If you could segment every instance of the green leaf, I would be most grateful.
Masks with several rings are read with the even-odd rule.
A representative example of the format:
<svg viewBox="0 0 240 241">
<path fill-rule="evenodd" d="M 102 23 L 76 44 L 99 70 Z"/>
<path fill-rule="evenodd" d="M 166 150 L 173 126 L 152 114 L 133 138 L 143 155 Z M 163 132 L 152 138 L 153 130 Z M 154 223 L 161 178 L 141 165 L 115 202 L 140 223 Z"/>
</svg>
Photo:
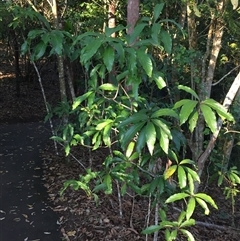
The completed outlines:
<svg viewBox="0 0 240 241">
<path fill-rule="evenodd" d="M 196 200 L 198 203 L 204 210 L 205 215 L 209 215 L 210 212 L 206 202 L 200 198 L 196 198 Z"/>
<path fill-rule="evenodd" d="M 145 133 L 146 141 L 148 149 L 150 154 L 153 155 L 154 146 L 156 141 L 156 131 L 154 126 L 152 122 L 148 122 L 145 129 L 144 128 Z"/>
<path fill-rule="evenodd" d="M 169 54 L 171 54 L 172 48 L 172 39 L 170 35 L 167 31 L 163 30 L 160 33 L 160 38 L 163 43 L 165 51 Z"/>
<path fill-rule="evenodd" d="M 191 195 L 194 195 L 194 183 L 193 178 L 190 173 L 187 173 L 189 187 L 189 191 Z"/>
<path fill-rule="evenodd" d="M 212 133 L 215 133 L 217 129 L 217 125 L 216 116 L 212 109 L 208 106 L 204 104 L 202 104 L 201 103 L 200 108 L 204 117 L 205 121 L 210 129 Z"/>
<path fill-rule="evenodd" d="M 171 203 L 179 200 L 184 199 L 187 197 L 189 197 L 189 194 L 185 193 L 179 193 L 175 194 L 169 197 L 165 202 L 166 203 Z"/>
<path fill-rule="evenodd" d="M 160 129 L 160 134 L 161 132 L 160 141 L 160 146 L 165 153 L 168 154 L 169 146 L 169 139 L 170 139 L 168 134 L 161 128 Z"/>
<path fill-rule="evenodd" d="M 104 51 L 103 56 L 103 61 L 109 73 L 110 72 L 111 72 L 113 67 L 115 55 L 115 52 L 113 48 L 114 47 L 108 46 L 106 50 Z"/>
<path fill-rule="evenodd" d="M 181 224 L 186 216 L 186 212 L 185 211 L 181 211 L 180 215 L 179 216 L 177 221 L 178 225 Z"/>
<path fill-rule="evenodd" d="M 96 55 L 96 53 L 102 44 L 102 40 L 98 38 L 96 38 L 89 42 L 89 44 L 88 44 L 82 49 L 81 54 L 81 61 L 84 65 L 85 64 L 92 58 L 95 53 Z"/>
<path fill-rule="evenodd" d="M 173 109 L 175 109 L 179 108 L 189 101 L 189 99 L 183 99 L 175 103 Z"/>
<path fill-rule="evenodd" d="M 47 45 L 42 41 L 41 42 L 37 44 L 37 45 L 34 49 L 35 58 L 33 59 L 37 60 L 41 58 L 45 53 Z"/>
<path fill-rule="evenodd" d="M 160 90 L 165 87 L 166 87 L 166 83 L 163 78 L 162 75 L 164 75 L 160 72 L 153 72 L 152 77 L 155 82 L 157 86 Z"/>
<path fill-rule="evenodd" d="M 148 76 L 151 77 L 152 75 L 153 66 L 152 61 L 148 54 L 143 51 L 144 50 L 138 49 L 137 52 L 137 56 L 138 60 Z"/>
<path fill-rule="evenodd" d="M 180 165 L 187 164 L 194 165 L 195 163 L 193 160 L 189 159 L 185 159 L 183 160 L 179 163 Z"/>
<path fill-rule="evenodd" d="M 101 85 L 100 84 L 99 89 L 106 91 L 116 91 L 118 89 L 117 86 L 114 85 L 110 83 L 106 83 Z"/>
<path fill-rule="evenodd" d="M 198 111 L 194 111 L 196 112 L 189 118 L 189 129 L 191 133 L 193 132 L 197 124 L 198 118 Z"/>
<path fill-rule="evenodd" d="M 146 121 L 148 118 L 147 114 L 142 112 L 137 112 L 139 113 L 135 113 L 131 116 L 126 119 L 120 123 L 118 127 L 120 128 L 128 125 L 131 124 L 137 123 L 142 121 Z"/>
<path fill-rule="evenodd" d="M 103 136 L 102 134 L 104 144 L 109 147 L 111 146 L 111 140 L 110 136 L 112 125 L 112 123 L 108 123 L 110 124 L 106 125 L 103 131 Z"/>
<path fill-rule="evenodd" d="M 130 142 L 127 148 L 126 153 L 126 157 L 129 158 L 131 156 L 135 146 L 135 142 L 131 141 L 133 142 Z"/>
<path fill-rule="evenodd" d="M 228 113 L 226 108 L 222 105 L 216 101 L 212 99 L 207 99 L 202 102 L 202 103 L 207 105 L 216 111 L 221 118 L 225 118 L 229 121 L 234 121 L 234 118 L 231 113 Z"/>
<path fill-rule="evenodd" d="M 160 225 L 152 225 L 148 227 L 141 232 L 143 234 L 151 234 L 155 232 L 160 230 L 161 226 L 160 228 Z"/>
<path fill-rule="evenodd" d="M 195 196 L 202 199 L 207 202 L 213 207 L 216 209 L 218 209 L 218 208 L 213 199 L 208 195 L 204 193 L 199 193 L 195 194 Z"/>
<path fill-rule="evenodd" d="M 162 116 L 173 117 L 177 119 L 178 119 L 178 115 L 177 114 L 174 110 L 167 108 L 164 108 L 160 109 L 154 112 L 151 116 L 151 118 L 156 118 Z"/>
<path fill-rule="evenodd" d="M 126 60 L 128 69 L 131 74 L 134 75 L 137 70 L 137 61 L 136 50 L 133 48 L 127 48 L 126 50 L 128 54 L 127 55 L 126 57 L 128 58 Z"/>
<path fill-rule="evenodd" d="M 194 219 L 190 219 L 185 221 L 180 225 L 180 228 L 187 227 L 189 227 L 195 225 L 195 220 Z"/>
<path fill-rule="evenodd" d="M 153 18 L 153 22 L 156 22 L 160 15 L 163 9 L 164 5 L 164 3 L 159 3 L 161 4 L 156 4 L 156 6 L 154 8 Z"/>
<path fill-rule="evenodd" d="M 199 98 L 195 91 L 189 87 L 188 86 L 178 85 L 178 89 L 180 90 L 184 90 L 185 92 L 189 93 L 193 96 L 198 100 L 199 100 Z"/>
<path fill-rule="evenodd" d="M 195 241 L 195 239 L 191 232 L 189 232 L 189 231 L 184 229 L 180 229 L 180 230 L 188 239 L 188 241 Z"/>
<path fill-rule="evenodd" d="M 177 165 L 172 165 L 174 166 L 171 166 L 167 169 L 165 170 L 163 175 L 165 180 L 169 179 L 175 172 L 177 169 Z"/>
<path fill-rule="evenodd" d="M 136 123 L 131 126 L 127 131 L 124 136 L 122 140 L 122 146 L 125 147 L 127 146 L 125 145 L 128 145 L 130 141 L 132 141 L 134 137 L 141 129 L 145 123 L 143 122 L 138 122 L 140 123 Z"/>
<path fill-rule="evenodd" d="M 90 95 L 94 92 L 90 91 L 80 96 L 75 99 L 72 105 L 72 110 L 74 110 L 85 100 L 90 96 L 88 95 Z"/>
<path fill-rule="evenodd" d="M 186 122 L 190 115 L 194 110 L 194 109 L 198 103 L 198 101 L 192 100 L 188 100 L 182 107 L 179 115 L 180 119 L 180 125 L 184 124 Z"/>
<path fill-rule="evenodd" d="M 155 118 L 151 119 L 151 120 L 155 126 L 160 128 L 160 130 L 162 130 L 168 137 L 168 139 L 172 139 L 171 131 L 170 131 L 168 127 L 164 122 L 159 119 L 154 119 Z"/>
<path fill-rule="evenodd" d="M 181 189 L 185 188 L 187 184 L 187 180 L 186 182 L 187 179 L 185 171 L 183 168 L 184 167 L 179 166 L 178 169 L 178 179 L 179 185 Z"/>
<path fill-rule="evenodd" d="M 184 168 L 186 172 L 190 173 L 190 174 L 192 177 L 194 181 L 198 181 L 200 184 L 200 180 L 199 176 L 196 171 L 195 171 L 190 168 L 185 166 Z"/>
<path fill-rule="evenodd" d="M 127 28 L 122 25 L 119 25 L 113 28 L 109 28 L 108 26 L 105 26 L 105 31 L 104 31 L 106 36 L 109 37 L 113 34 L 113 33 L 118 32 Z"/>
<path fill-rule="evenodd" d="M 104 176 L 104 181 L 103 181 L 107 188 L 105 191 L 105 194 L 111 194 L 112 192 L 112 179 L 110 175 L 111 174 L 108 174 Z"/>
<path fill-rule="evenodd" d="M 102 120 L 104 121 L 98 124 L 97 125 L 95 129 L 98 130 L 102 130 L 103 129 L 108 125 L 114 121 L 110 119 L 105 119 L 107 120 Z"/>
<path fill-rule="evenodd" d="M 135 43 L 135 42 L 140 35 L 143 30 L 148 24 L 144 23 L 139 23 L 141 24 L 137 24 L 133 30 L 133 31 L 130 36 L 129 42 L 128 43 L 130 46 Z"/>
<path fill-rule="evenodd" d="M 191 197 L 188 202 L 186 210 L 186 219 L 189 220 L 193 213 L 195 209 L 196 205 L 196 201 L 194 197 Z M 183 227 L 182 224 L 181 227 Z"/>
<path fill-rule="evenodd" d="M 145 145 L 146 143 L 146 138 L 145 131 L 146 125 L 141 131 L 139 134 L 138 139 L 137 137 L 136 151 L 140 153 Z"/>
</svg>

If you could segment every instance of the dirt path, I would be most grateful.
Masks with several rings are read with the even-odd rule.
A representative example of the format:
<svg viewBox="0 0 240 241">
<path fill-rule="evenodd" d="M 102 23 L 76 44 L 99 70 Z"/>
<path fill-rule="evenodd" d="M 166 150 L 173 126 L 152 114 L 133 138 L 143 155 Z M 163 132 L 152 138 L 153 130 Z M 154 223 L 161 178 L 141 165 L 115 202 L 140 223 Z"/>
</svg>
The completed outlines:
<svg viewBox="0 0 240 241">
<path fill-rule="evenodd" d="M 7 125 L 0 124 L 0 241 L 47 241 L 61 241 L 59 227 L 57 223 L 58 217 L 49 207 L 47 199 L 48 195 L 43 185 L 42 176 L 42 161 L 39 156 L 41 147 L 44 147 L 50 135 L 49 131 L 40 123 L 23 123 L 19 124 Z"/>
</svg>

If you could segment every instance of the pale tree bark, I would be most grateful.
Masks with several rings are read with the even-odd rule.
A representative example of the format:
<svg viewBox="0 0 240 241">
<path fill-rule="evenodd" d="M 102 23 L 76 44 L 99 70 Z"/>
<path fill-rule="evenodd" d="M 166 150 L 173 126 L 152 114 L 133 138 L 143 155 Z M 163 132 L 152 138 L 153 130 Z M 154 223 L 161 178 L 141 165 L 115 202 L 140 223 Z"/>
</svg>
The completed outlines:
<svg viewBox="0 0 240 241">
<path fill-rule="evenodd" d="M 116 27 L 116 9 L 118 2 L 119 1 L 114 0 L 110 0 L 108 6 L 108 26 L 109 28 L 113 28 Z M 116 37 L 116 33 L 114 31 L 111 36 L 115 38 Z"/>
</svg>

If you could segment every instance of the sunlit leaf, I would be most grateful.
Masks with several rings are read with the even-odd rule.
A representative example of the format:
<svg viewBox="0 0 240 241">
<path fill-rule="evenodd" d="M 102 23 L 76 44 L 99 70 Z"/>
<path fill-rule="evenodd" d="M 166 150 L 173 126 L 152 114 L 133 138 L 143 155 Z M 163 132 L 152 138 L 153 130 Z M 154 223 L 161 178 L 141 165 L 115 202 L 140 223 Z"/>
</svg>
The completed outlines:
<svg viewBox="0 0 240 241">
<path fill-rule="evenodd" d="M 101 85 L 100 84 L 99 89 L 107 91 L 113 91 L 117 90 L 117 86 L 114 85 L 110 83 L 106 83 Z"/>
<path fill-rule="evenodd" d="M 193 132 L 197 124 L 198 118 L 198 111 L 194 111 L 196 112 L 189 118 L 189 129 L 191 133 Z"/>
<path fill-rule="evenodd" d="M 165 51 L 169 54 L 171 54 L 172 48 L 172 39 L 170 35 L 167 31 L 163 30 L 160 33 L 160 39 L 163 43 Z"/>
<path fill-rule="evenodd" d="M 113 120 L 109 119 L 105 119 L 107 120 L 103 120 L 103 122 L 102 122 L 98 124 L 97 123 L 96 130 L 101 130 L 105 128 L 105 126 L 106 126 L 113 122 Z"/>
<path fill-rule="evenodd" d="M 165 87 L 166 87 L 166 82 L 164 80 L 162 75 L 164 75 L 160 72 L 153 72 L 153 73 L 152 77 L 156 84 L 159 89 L 161 89 Z"/>
<path fill-rule="evenodd" d="M 163 175 L 165 180 L 169 179 L 176 171 L 177 169 L 177 165 L 172 165 L 174 166 L 170 166 L 167 170 L 166 169 Z"/>
<path fill-rule="evenodd" d="M 151 116 L 151 118 L 156 118 L 162 116 L 174 117 L 174 118 L 178 119 L 178 115 L 177 114 L 174 110 L 167 108 L 164 108 L 160 109 L 154 112 Z"/>
<path fill-rule="evenodd" d="M 166 203 L 170 203 L 175 202 L 179 200 L 184 199 L 187 197 L 189 197 L 189 194 L 185 193 L 178 193 L 176 194 L 175 194 L 169 197 L 165 202 Z"/>
<path fill-rule="evenodd" d="M 217 125 L 216 116 L 213 110 L 208 106 L 204 104 L 202 104 L 201 103 L 200 108 L 204 117 L 205 121 L 210 129 L 212 133 L 215 133 L 217 129 Z"/>
<path fill-rule="evenodd" d="M 135 146 L 135 142 L 131 141 L 133 142 L 130 142 L 126 150 L 126 157 L 129 158 L 131 156 Z"/>
<path fill-rule="evenodd" d="M 94 92 L 90 91 L 80 96 L 75 99 L 72 105 L 72 110 L 74 110 L 85 100 L 90 96 L 88 95 L 90 95 Z"/>
<path fill-rule="evenodd" d="M 204 193 L 199 193 L 195 194 L 195 196 L 202 199 L 210 204 L 212 204 L 210 205 L 216 209 L 218 209 L 218 208 L 213 199 L 208 195 Z"/>
<path fill-rule="evenodd" d="M 205 215 L 209 215 L 210 212 L 206 202 L 200 198 L 196 198 L 196 200 L 200 206 L 204 209 L 204 213 Z"/>
<path fill-rule="evenodd" d="M 156 131 L 154 126 L 152 122 L 148 122 L 145 129 L 144 128 L 145 133 L 146 141 L 149 152 L 152 156 L 154 148 L 154 147 L 156 140 Z"/>
<path fill-rule="evenodd" d="M 179 185 L 181 189 L 185 188 L 187 184 L 187 179 L 185 171 L 183 168 L 184 167 L 179 166 L 177 171 L 178 173 L 178 179 Z"/>
<path fill-rule="evenodd" d="M 186 213 L 186 219 L 189 220 L 193 213 L 195 209 L 196 205 L 196 201 L 194 197 L 191 197 L 188 202 L 187 204 Z M 180 226 L 183 227 L 183 224 Z"/>
<path fill-rule="evenodd" d="M 182 107 L 179 115 L 180 119 L 180 125 L 184 124 L 186 122 L 190 115 L 194 110 L 194 109 L 198 103 L 198 102 L 194 100 L 190 100 L 186 102 Z"/>
<path fill-rule="evenodd" d="M 184 229 L 180 229 L 180 230 L 188 239 L 188 241 L 195 241 L 195 239 L 191 232 L 189 232 L 189 231 Z"/>
<path fill-rule="evenodd" d="M 192 177 L 194 181 L 198 181 L 200 184 L 200 179 L 198 173 L 190 168 L 185 166 L 184 167 L 185 171 L 189 173 L 190 173 L 190 174 Z"/>
<path fill-rule="evenodd" d="M 178 85 L 178 89 L 180 90 L 184 90 L 185 92 L 189 93 L 193 96 L 198 100 L 199 100 L 199 98 L 195 91 L 189 87 L 188 86 Z"/>
</svg>

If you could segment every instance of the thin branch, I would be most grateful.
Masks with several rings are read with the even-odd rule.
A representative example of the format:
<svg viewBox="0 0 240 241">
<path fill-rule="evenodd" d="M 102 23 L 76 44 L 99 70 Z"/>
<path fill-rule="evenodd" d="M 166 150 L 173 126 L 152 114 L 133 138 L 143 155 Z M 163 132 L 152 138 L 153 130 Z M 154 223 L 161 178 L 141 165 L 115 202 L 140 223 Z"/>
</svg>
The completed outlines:
<svg viewBox="0 0 240 241">
<path fill-rule="evenodd" d="M 235 70 L 240 67 L 240 65 L 237 66 L 230 71 L 225 75 L 218 81 L 216 83 L 212 84 L 212 86 L 216 86 L 218 84 L 229 75 Z"/>
</svg>

